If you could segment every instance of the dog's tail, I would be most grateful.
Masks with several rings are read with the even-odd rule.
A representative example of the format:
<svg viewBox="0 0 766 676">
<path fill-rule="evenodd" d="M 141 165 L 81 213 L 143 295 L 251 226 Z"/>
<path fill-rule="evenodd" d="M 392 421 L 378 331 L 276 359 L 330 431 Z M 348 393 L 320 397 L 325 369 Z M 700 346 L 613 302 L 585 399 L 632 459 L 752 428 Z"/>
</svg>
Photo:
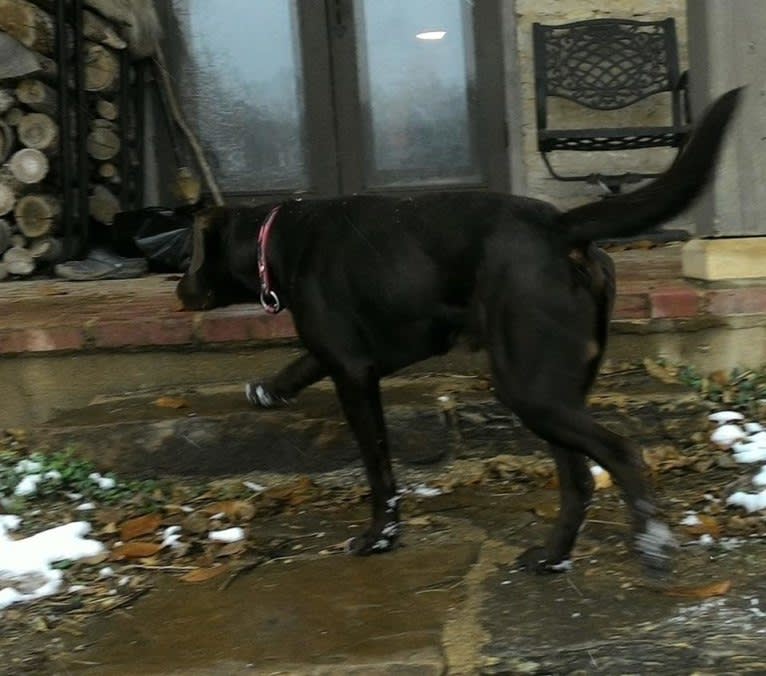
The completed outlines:
<svg viewBox="0 0 766 676">
<path fill-rule="evenodd" d="M 727 127 L 737 106 L 743 88 L 737 88 L 726 93 L 713 103 L 705 113 L 685 146 L 669 169 L 652 182 L 634 192 L 577 207 L 560 215 L 559 222 L 567 233 L 567 239 L 572 243 L 582 243 L 600 239 L 631 236 L 655 227 L 684 211 L 703 190 L 711 178 Z"/>
</svg>

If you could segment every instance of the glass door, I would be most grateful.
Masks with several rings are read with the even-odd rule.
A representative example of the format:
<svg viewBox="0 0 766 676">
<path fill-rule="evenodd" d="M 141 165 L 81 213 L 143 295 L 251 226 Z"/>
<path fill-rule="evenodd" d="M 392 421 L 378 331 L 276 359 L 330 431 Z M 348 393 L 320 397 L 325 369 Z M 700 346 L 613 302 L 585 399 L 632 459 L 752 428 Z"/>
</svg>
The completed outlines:
<svg viewBox="0 0 766 676">
<path fill-rule="evenodd" d="M 362 125 L 365 181 L 368 188 L 385 188 L 418 186 L 479 185 L 484 179 L 476 146 L 476 102 L 475 57 L 471 5 L 461 0 L 358 0 L 354 3 L 359 103 Z"/>
<path fill-rule="evenodd" d="M 197 131 L 226 195 L 260 200 L 286 194 L 338 195 L 358 192 L 409 191 L 450 188 L 508 190 L 504 111 L 500 0 L 172 0 L 172 17 L 180 30 L 173 50 L 185 109 Z"/>
</svg>

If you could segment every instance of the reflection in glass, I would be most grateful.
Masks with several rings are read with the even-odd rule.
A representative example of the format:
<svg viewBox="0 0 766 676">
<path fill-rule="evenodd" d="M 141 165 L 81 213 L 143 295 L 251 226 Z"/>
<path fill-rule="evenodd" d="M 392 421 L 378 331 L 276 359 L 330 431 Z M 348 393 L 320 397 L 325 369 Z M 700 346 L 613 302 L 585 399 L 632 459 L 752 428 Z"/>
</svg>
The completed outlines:
<svg viewBox="0 0 766 676">
<path fill-rule="evenodd" d="M 295 4 L 294 0 L 227 0 L 215 3 L 208 0 L 173 0 L 173 8 L 181 29 L 187 51 L 182 60 L 182 96 L 188 115 L 198 130 L 205 150 L 224 191 L 252 192 L 273 189 L 299 189 L 307 186 L 300 57 Z"/>
<path fill-rule="evenodd" d="M 356 0 L 355 7 L 357 26 L 360 89 L 365 120 L 367 179 L 369 185 L 390 186 L 423 183 L 478 183 L 481 179 L 473 136 L 473 84 L 474 70 L 470 2 L 459 0 Z"/>
</svg>

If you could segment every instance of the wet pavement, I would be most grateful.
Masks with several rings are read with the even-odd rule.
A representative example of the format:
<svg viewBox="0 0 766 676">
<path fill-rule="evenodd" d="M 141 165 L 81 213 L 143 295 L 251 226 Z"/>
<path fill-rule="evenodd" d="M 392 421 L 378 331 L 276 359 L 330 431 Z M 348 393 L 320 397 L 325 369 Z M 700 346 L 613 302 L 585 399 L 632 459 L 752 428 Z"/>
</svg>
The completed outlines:
<svg viewBox="0 0 766 676">
<path fill-rule="evenodd" d="M 39 673 L 98 675 L 163 674 L 715 674 L 766 673 L 766 564 L 763 521 L 745 518 L 715 502 L 746 473 L 707 443 L 709 405 L 684 388 L 651 380 L 639 369 L 605 375 L 593 399 L 594 412 L 605 424 L 641 440 L 668 518 L 682 545 L 673 577 L 662 582 L 644 577 L 631 550 L 626 513 L 615 488 L 598 489 L 568 574 L 538 577 L 514 570 L 514 560 L 525 548 L 543 540 L 556 515 L 558 495 L 542 445 L 494 402 L 482 378 L 441 377 L 393 380 L 385 394 L 400 485 L 425 484 L 445 491 L 434 497 L 405 494 L 403 546 L 388 555 L 359 559 L 340 554 L 336 545 L 364 527 L 368 514 L 364 500 L 305 498 L 284 511 L 259 513 L 248 525 L 250 540 L 288 542 L 279 551 L 256 559 L 240 573 L 192 585 L 158 565 L 152 590 L 131 604 L 90 620 L 76 634 L 56 636 L 56 649 Z M 77 437 L 81 450 L 107 468 L 123 468 L 140 476 L 154 469 L 180 475 L 248 479 L 267 485 L 278 477 L 306 475 L 325 488 L 364 486 L 359 462 L 329 389 L 315 388 L 285 411 L 249 412 L 239 392 L 225 388 L 170 393 L 183 407 L 157 406 L 157 392 L 110 399 L 51 423 L 44 433 L 53 444 Z M 679 525 L 687 509 L 711 513 L 718 523 L 714 539 L 706 545 Z"/>
<path fill-rule="evenodd" d="M 644 674 L 763 673 L 766 668 L 766 621 L 760 607 L 766 591 L 760 541 L 741 545 L 735 550 L 689 546 L 680 553 L 674 585 L 646 581 L 627 547 L 627 531 L 617 499 L 613 495 L 600 497 L 576 551 L 573 572 L 541 578 L 512 570 L 514 559 L 527 545 L 541 540 L 551 519 L 533 516 L 535 511 L 554 513 L 555 491 L 523 491 L 517 496 L 469 489 L 438 501 L 421 501 L 409 515 L 405 546 L 390 555 L 361 559 L 321 552 L 364 521 L 365 511 L 335 512 L 330 521 L 304 515 L 280 523 L 294 537 L 306 536 L 304 548 L 238 577 L 224 589 L 219 580 L 192 587 L 167 576 L 159 580 L 156 589 L 132 607 L 90 624 L 83 635 L 72 641 L 58 673 L 111 674 L 499 674 L 640 673 Z M 733 585 L 726 596 L 706 599 L 678 598 L 673 593 L 705 594 L 705 587 L 725 582 Z"/>
</svg>

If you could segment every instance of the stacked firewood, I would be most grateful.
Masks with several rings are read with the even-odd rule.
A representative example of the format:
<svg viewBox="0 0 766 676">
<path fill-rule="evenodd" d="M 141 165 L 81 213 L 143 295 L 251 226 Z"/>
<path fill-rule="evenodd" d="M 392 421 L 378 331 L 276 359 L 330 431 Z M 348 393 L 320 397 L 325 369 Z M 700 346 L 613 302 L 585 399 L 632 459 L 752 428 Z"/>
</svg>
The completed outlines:
<svg viewBox="0 0 766 676">
<path fill-rule="evenodd" d="M 61 259 L 63 249 L 60 228 L 64 188 L 60 174 L 60 124 L 63 114 L 70 116 L 73 136 L 77 130 L 74 90 L 69 98 L 74 102 L 70 111 L 58 111 L 59 65 L 56 61 L 56 25 L 53 0 L 0 0 L 0 280 L 9 275 L 24 276 Z M 86 188 L 80 182 L 80 189 L 88 189 L 91 219 L 109 225 L 120 208 L 118 196 L 120 180 L 116 159 L 124 142 L 124 121 L 116 101 L 120 74 L 119 51 L 128 47 L 114 24 L 87 8 L 83 14 L 84 88 L 88 93 L 88 128 L 86 146 L 91 169 Z M 74 54 L 72 28 L 68 27 L 66 42 L 70 60 Z M 72 158 L 63 158 L 76 174 L 77 162 Z"/>
</svg>

